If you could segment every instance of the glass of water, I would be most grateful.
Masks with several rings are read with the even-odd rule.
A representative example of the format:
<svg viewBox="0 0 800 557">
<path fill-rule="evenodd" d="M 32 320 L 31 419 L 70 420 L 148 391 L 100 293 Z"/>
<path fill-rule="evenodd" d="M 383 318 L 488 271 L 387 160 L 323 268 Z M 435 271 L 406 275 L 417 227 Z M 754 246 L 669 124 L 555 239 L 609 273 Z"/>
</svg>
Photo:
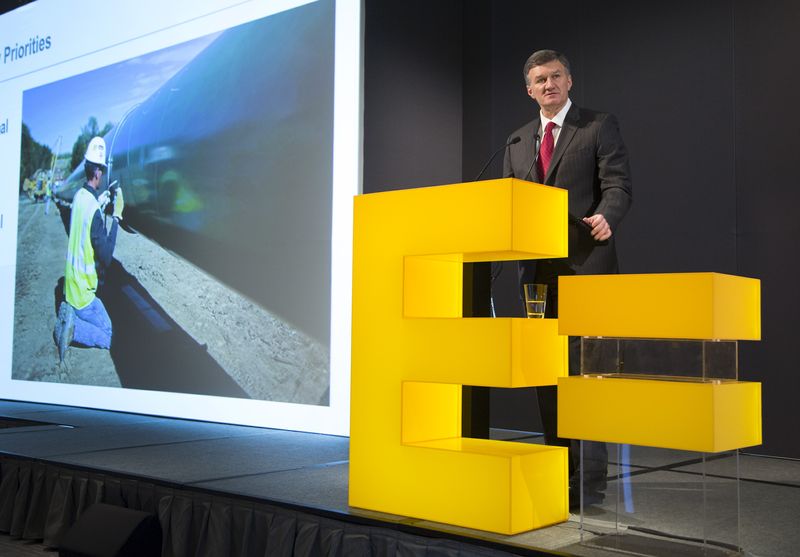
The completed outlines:
<svg viewBox="0 0 800 557">
<path fill-rule="evenodd" d="M 547 284 L 531 284 L 523 284 L 527 318 L 544 318 L 545 312 L 547 293 Z"/>
</svg>

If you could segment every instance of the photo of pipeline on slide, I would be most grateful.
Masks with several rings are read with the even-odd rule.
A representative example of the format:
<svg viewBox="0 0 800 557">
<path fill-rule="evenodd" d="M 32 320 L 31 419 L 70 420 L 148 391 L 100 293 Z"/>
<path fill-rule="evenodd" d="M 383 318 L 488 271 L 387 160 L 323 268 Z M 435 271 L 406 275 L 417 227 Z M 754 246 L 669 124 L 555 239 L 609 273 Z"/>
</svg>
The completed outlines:
<svg viewBox="0 0 800 557">
<path fill-rule="evenodd" d="M 331 219 L 333 100 L 319 101 L 316 91 L 333 88 L 333 3 L 318 2 L 24 91 L 12 372 L 12 379 L 233 397 L 324 406 L 329 404 Z M 110 265 L 103 272 L 97 291 L 112 323 L 113 335 L 109 351 L 70 342 L 59 359 L 58 334 L 59 307 L 64 300 L 65 267 L 73 200 L 88 180 L 84 168 L 89 142 L 98 137 L 104 142 L 108 159 L 98 192 L 122 190 L 124 203 Z M 102 218 L 107 232 L 112 226 L 111 203 Z"/>
</svg>

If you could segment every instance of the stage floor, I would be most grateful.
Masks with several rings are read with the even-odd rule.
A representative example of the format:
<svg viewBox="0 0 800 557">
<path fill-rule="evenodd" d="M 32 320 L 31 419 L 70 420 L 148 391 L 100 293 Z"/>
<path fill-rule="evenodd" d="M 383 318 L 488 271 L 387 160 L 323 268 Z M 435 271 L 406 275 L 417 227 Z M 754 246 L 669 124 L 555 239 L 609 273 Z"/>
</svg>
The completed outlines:
<svg viewBox="0 0 800 557">
<path fill-rule="evenodd" d="M 311 513 L 318 511 L 345 521 L 351 519 L 415 531 L 435 533 L 436 537 L 450 536 L 462 542 L 474 540 L 478 547 L 518 554 L 552 553 L 591 556 L 620 555 L 580 543 L 580 516 L 573 515 L 563 524 L 513 536 L 504 536 L 349 507 L 347 503 L 348 475 L 348 438 L 316 434 L 219 424 L 24 402 L 0 401 L 0 416 L 46 423 L 0 429 L 0 453 L 164 483 L 208 492 L 294 505 Z M 749 554 L 761 556 L 800 555 L 800 462 L 743 454 L 739 456 L 741 509 L 740 516 L 741 544 Z M 637 480 L 637 502 L 640 509 L 649 504 L 639 535 L 652 536 L 651 530 L 668 532 L 684 515 L 682 493 L 693 490 L 699 474 L 696 455 L 639 450 L 634 464 L 628 470 Z M 584 542 L 595 537 L 591 532 L 608 533 L 613 526 L 615 507 L 610 498 L 602 505 L 587 509 L 584 518 Z M 663 537 L 665 554 L 676 554 L 675 536 Z M 725 530 L 737 521 L 734 517 L 715 517 Z M 513 438 L 515 432 L 495 432 L 496 436 Z M 615 474 L 617 467 L 612 465 L 608 474 Z M 537 442 L 533 437 L 520 441 Z M 724 466 L 719 477 L 725 477 Z"/>
</svg>

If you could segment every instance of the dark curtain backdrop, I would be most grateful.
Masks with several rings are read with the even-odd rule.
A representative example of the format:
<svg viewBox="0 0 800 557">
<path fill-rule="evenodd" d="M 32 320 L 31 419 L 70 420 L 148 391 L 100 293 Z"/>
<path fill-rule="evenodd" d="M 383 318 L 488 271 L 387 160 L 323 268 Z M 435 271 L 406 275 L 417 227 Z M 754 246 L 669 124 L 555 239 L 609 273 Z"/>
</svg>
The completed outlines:
<svg viewBox="0 0 800 557">
<path fill-rule="evenodd" d="M 546 3 L 527 0 L 414 0 L 402 2 L 365 2 L 365 79 L 364 192 L 458 182 L 473 178 L 493 150 L 503 144 L 509 133 L 529 120 L 538 108 L 525 94 L 521 68 L 528 55 L 539 47 L 565 51 L 573 65 L 574 86 L 571 97 L 577 104 L 617 114 L 631 155 L 635 205 L 617 233 L 623 273 L 709 271 L 738 274 L 762 279 L 763 341 L 740 343 L 740 377 L 763 382 L 764 444 L 752 452 L 800 458 L 794 433 L 800 425 L 800 410 L 794 400 L 800 388 L 793 347 L 800 309 L 797 287 L 798 263 L 791 247 L 800 227 L 791 210 L 800 205 L 800 190 L 794 167 L 800 117 L 790 109 L 790 99 L 800 83 L 794 59 L 800 48 L 800 36 L 793 30 L 800 19 L 800 4 L 787 0 L 754 3 L 741 0 L 699 2 L 563 1 L 553 10 Z M 536 429 L 535 404 L 530 397 L 493 393 L 492 426 Z M 507 264 L 496 285 L 496 302 L 502 315 L 520 315 L 514 269 Z M 500 177 L 501 161 L 494 163 L 486 177 Z"/>
</svg>

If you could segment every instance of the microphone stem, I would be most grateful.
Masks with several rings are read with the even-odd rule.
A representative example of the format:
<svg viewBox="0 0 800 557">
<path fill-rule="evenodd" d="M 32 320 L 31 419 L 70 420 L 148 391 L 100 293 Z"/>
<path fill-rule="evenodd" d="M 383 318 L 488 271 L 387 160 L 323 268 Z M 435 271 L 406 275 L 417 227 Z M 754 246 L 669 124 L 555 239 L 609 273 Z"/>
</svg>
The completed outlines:
<svg viewBox="0 0 800 557">
<path fill-rule="evenodd" d="M 533 167 L 536 163 L 539 157 L 540 149 L 541 148 L 540 141 L 540 137 L 538 133 L 535 136 L 535 154 L 532 162 L 524 178 L 523 179 L 527 180 L 530 176 L 532 179 L 531 172 Z M 544 180 L 544 176 L 538 178 L 541 180 Z"/>
<path fill-rule="evenodd" d="M 486 170 L 490 164 L 499 153 L 510 146 L 510 145 L 518 143 L 520 140 L 519 136 L 516 136 L 494 152 L 478 174 L 473 181 L 478 181 Z"/>
</svg>

